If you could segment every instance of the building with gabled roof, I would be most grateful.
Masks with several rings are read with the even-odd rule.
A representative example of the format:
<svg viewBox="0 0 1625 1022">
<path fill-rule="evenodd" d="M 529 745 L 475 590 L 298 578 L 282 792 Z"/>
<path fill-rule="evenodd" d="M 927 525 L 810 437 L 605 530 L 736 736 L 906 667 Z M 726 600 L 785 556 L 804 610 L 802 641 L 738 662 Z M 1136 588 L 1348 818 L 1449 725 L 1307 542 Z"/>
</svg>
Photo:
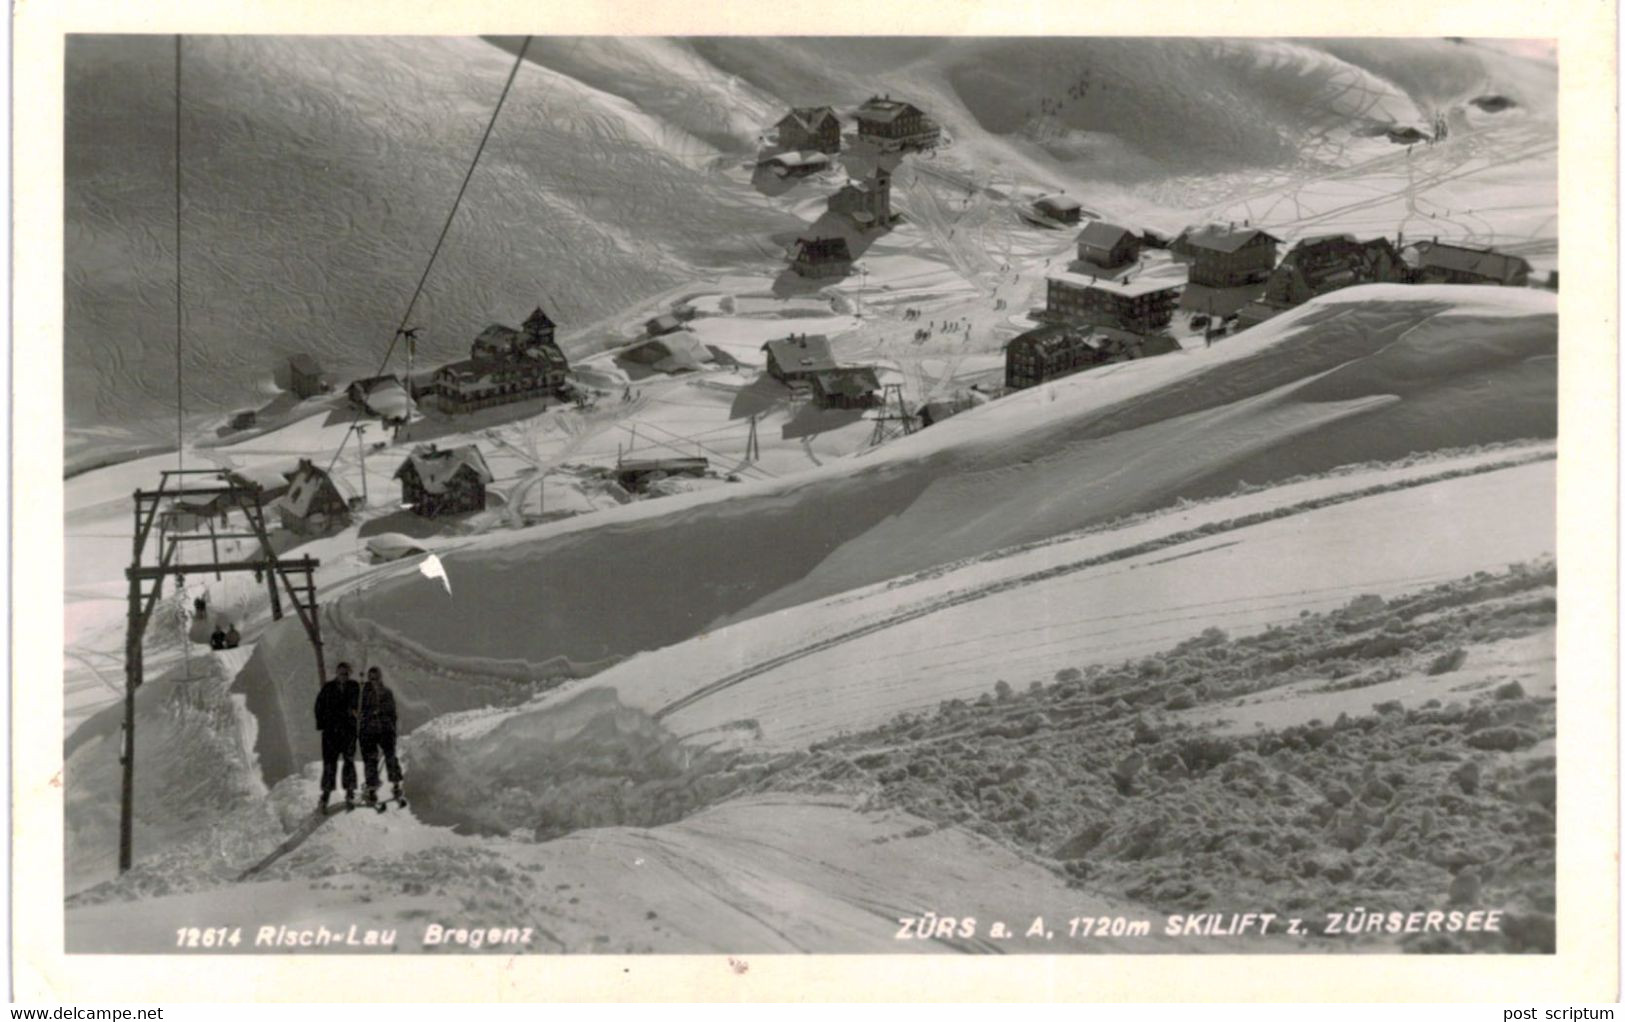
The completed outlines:
<svg viewBox="0 0 1625 1022">
<path fill-rule="evenodd" d="M 556 324 L 538 305 L 522 324 L 524 342 L 533 345 L 538 344 L 551 345 L 556 344 L 555 336 Z"/>
<path fill-rule="evenodd" d="M 716 354 L 695 335 L 684 329 L 679 329 L 632 346 L 617 356 L 617 361 L 646 366 L 658 372 L 670 374 L 698 371 L 708 364 L 716 362 Z"/>
<path fill-rule="evenodd" d="M 645 324 L 645 331 L 648 336 L 655 337 L 682 329 L 684 324 L 675 314 L 667 313 L 650 318 Z"/>
<path fill-rule="evenodd" d="M 877 374 L 873 366 L 839 366 L 822 371 L 813 373 L 811 379 L 812 394 L 816 404 L 822 408 L 851 409 L 870 407 L 878 403 L 879 382 Z"/>
<path fill-rule="evenodd" d="M 566 376 L 564 366 L 547 358 L 513 357 L 501 359 L 466 359 L 439 367 L 434 374 L 432 386 L 440 409 L 451 414 L 465 413 L 499 405 L 546 397 L 559 391 Z"/>
<path fill-rule="evenodd" d="M 895 219 L 891 206 L 891 173 L 882 167 L 877 167 L 872 175 L 859 179 L 853 179 L 829 197 L 827 207 L 831 212 L 850 216 L 862 230 L 891 226 Z"/>
<path fill-rule="evenodd" d="M 1103 363 L 1106 358 L 1090 327 L 1071 324 L 1051 324 L 1027 331 L 1010 340 L 1005 348 L 1006 364 L 1005 386 L 1011 390 L 1025 389 Z"/>
<path fill-rule="evenodd" d="M 858 138 L 885 151 L 930 148 L 940 141 L 940 128 L 922 110 L 910 103 L 885 96 L 873 96 L 855 111 Z"/>
<path fill-rule="evenodd" d="M 828 156 L 820 152 L 808 150 L 804 151 L 791 150 L 774 154 L 760 161 L 760 165 L 782 178 L 798 178 L 810 176 L 828 170 L 831 164 Z"/>
<path fill-rule="evenodd" d="M 331 383 L 313 357 L 305 353 L 297 353 L 289 357 L 290 388 L 298 397 L 307 398 L 318 396 L 327 392 L 331 387 Z"/>
<path fill-rule="evenodd" d="M 1359 284 L 1400 282 L 1406 280 L 1409 272 L 1396 248 L 1385 237 L 1361 241 L 1349 234 L 1335 234 L 1302 239 L 1290 249 L 1270 275 L 1260 302 L 1280 310 L 1295 307 L 1319 295 Z"/>
<path fill-rule="evenodd" d="M 823 335 L 793 334 L 785 338 L 766 342 L 762 347 L 766 354 L 765 368 L 769 375 L 786 384 L 809 381 L 813 375 L 835 369 L 836 365 L 828 338 Z"/>
<path fill-rule="evenodd" d="M 791 270 L 800 276 L 808 278 L 842 277 L 850 274 L 853 261 L 848 243 L 845 238 L 836 236 L 811 239 L 798 238 L 792 246 L 788 254 Z"/>
<path fill-rule="evenodd" d="M 309 459 L 300 459 L 296 469 L 286 475 L 286 491 L 276 502 L 276 511 L 283 525 L 292 531 L 304 534 L 325 532 L 348 524 L 350 511 L 348 500 L 328 473 Z"/>
<path fill-rule="evenodd" d="M 1441 243 L 1435 240 L 1417 243 L 1414 247 L 1416 262 L 1415 276 L 1418 283 L 1491 284 L 1505 286 L 1527 286 L 1531 267 L 1525 259 L 1488 248 L 1479 248 L 1450 243 Z"/>
<path fill-rule="evenodd" d="M 429 517 L 483 510 L 486 505 L 486 487 L 494 478 L 477 446 L 467 445 L 443 450 L 432 444 L 416 446 L 394 475 L 401 482 L 403 502 L 419 515 Z"/>
<path fill-rule="evenodd" d="M 813 106 L 793 108 L 775 124 L 779 146 L 792 150 L 807 150 L 831 154 L 839 152 L 841 131 L 840 121 L 829 106 Z"/>
<path fill-rule="evenodd" d="M 280 467 L 273 465 L 256 465 L 230 469 L 224 474 L 227 481 L 237 487 L 256 493 L 262 506 L 271 505 L 288 491 L 289 481 L 295 470 L 289 469 L 284 461 Z"/>
<path fill-rule="evenodd" d="M 1077 200 L 1063 194 L 1041 196 L 1033 202 L 1033 208 L 1038 214 L 1063 224 L 1076 224 L 1081 220 L 1082 206 Z"/>
<path fill-rule="evenodd" d="M 556 323 L 538 306 L 518 330 L 499 323 L 487 326 L 472 342 L 468 359 L 442 366 L 435 371 L 428 389 L 437 396 L 441 410 L 451 413 L 463 413 L 497 405 L 564 393 L 570 366 L 555 338 Z"/>
<path fill-rule="evenodd" d="M 1237 287 L 1264 280 L 1274 268 L 1280 240 L 1260 229 L 1210 224 L 1197 228 L 1187 228 L 1170 246 L 1171 252 L 1191 263 L 1190 283 L 1216 287 Z"/>
<path fill-rule="evenodd" d="M 1137 261 L 1140 254 L 1141 240 L 1126 228 L 1100 220 L 1094 220 L 1085 226 L 1077 241 L 1078 258 L 1103 268 L 1115 268 Z"/>
<path fill-rule="evenodd" d="M 397 424 L 408 422 L 417 408 L 407 388 L 400 378 L 392 374 L 386 374 L 354 381 L 347 387 L 347 395 L 351 403 L 363 411 L 377 416 L 386 423 Z"/>
</svg>

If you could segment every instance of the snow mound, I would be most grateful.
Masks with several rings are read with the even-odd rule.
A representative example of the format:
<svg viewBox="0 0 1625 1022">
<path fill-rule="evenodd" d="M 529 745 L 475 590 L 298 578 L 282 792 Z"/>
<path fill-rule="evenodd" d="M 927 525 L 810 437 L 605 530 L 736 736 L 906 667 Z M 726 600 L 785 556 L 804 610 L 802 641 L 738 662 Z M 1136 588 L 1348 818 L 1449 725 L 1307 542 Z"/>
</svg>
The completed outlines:
<svg viewBox="0 0 1625 1022">
<path fill-rule="evenodd" d="M 729 759 L 689 749 L 645 712 L 621 705 L 613 689 L 597 688 L 555 703 L 545 712 L 504 716 L 477 735 L 457 726 L 455 719 L 438 722 L 413 737 L 406 752 L 413 768 L 412 804 L 415 815 L 425 822 L 472 833 L 521 832 L 543 840 L 584 828 L 626 825 L 653 826 L 677 820 L 737 789 L 746 775 L 728 773 Z"/>
<path fill-rule="evenodd" d="M 256 771 L 251 722 L 227 692 L 232 675 L 225 658 L 242 650 L 216 654 L 194 654 L 190 676 L 180 669 L 147 681 L 137 694 L 135 799 L 139 808 L 132 840 L 138 856 L 176 843 L 180 836 L 205 829 L 265 790 Z M 113 876 L 116 867 L 122 766 L 119 762 L 124 708 L 122 701 L 97 713 L 73 732 L 66 744 L 64 772 L 67 888 L 71 892 Z"/>
</svg>

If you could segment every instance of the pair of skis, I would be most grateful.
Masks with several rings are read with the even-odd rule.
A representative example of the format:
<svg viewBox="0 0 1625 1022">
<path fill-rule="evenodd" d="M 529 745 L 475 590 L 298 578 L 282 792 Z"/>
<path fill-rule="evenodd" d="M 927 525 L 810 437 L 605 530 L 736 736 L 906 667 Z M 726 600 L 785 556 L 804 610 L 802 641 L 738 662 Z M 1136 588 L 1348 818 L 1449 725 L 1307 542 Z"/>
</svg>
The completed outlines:
<svg viewBox="0 0 1625 1022">
<path fill-rule="evenodd" d="M 320 805 L 316 811 L 278 846 L 262 859 L 239 875 L 238 880 L 244 881 L 263 871 L 304 843 L 326 820 L 339 813 L 351 811 L 359 807 L 367 807 L 368 803 L 343 802 L 337 805 Z M 382 814 L 392 802 L 405 808 L 406 798 L 402 795 L 375 802 L 369 807 Z"/>
<path fill-rule="evenodd" d="M 392 803 L 404 809 L 408 804 L 404 793 L 387 798 L 375 798 L 371 801 L 365 800 L 358 802 L 347 800 L 337 805 L 321 807 L 320 813 L 324 816 L 330 816 L 342 812 L 348 812 L 360 808 L 370 808 L 379 813 L 384 813 Z"/>
</svg>

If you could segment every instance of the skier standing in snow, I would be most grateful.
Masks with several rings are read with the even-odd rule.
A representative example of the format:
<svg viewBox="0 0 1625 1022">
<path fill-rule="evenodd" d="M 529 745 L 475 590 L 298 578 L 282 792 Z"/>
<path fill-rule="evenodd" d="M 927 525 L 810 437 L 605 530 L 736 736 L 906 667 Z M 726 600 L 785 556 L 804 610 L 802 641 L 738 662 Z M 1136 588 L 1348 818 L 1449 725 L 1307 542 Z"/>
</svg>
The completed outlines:
<svg viewBox="0 0 1625 1022">
<path fill-rule="evenodd" d="M 397 713 L 393 692 L 383 683 L 380 668 L 375 666 L 368 669 L 366 683 L 361 687 L 359 721 L 360 746 L 364 769 L 365 790 L 364 801 L 369 804 L 375 803 L 379 781 L 378 760 L 381 752 L 392 788 L 393 799 L 402 798 L 402 772 L 396 755 Z"/>
<path fill-rule="evenodd" d="M 322 756 L 323 764 L 319 810 L 325 811 L 335 784 L 338 761 L 343 760 L 343 782 L 347 807 L 354 804 L 356 777 L 354 759 L 357 729 L 356 711 L 361 687 L 350 675 L 351 667 L 347 662 L 340 662 L 336 669 L 336 677 L 327 681 L 319 691 L 315 704 L 316 728 L 322 732 Z"/>
</svg>

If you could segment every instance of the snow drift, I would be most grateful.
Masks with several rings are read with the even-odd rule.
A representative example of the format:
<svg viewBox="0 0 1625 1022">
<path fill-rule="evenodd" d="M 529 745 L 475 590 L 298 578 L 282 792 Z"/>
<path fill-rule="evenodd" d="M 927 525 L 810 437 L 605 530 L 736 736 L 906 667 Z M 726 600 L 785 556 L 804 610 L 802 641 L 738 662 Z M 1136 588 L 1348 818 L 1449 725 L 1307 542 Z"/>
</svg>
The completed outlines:
<svg viewBox="0 0 1625 1022">
<path fill-rule="evenodd" d="M 476 540 L 444 558 L 457 599 L 425 601 L 410 579 L 399 574 L 342 600 L 336 613 L 371 630 L 380 641 L 461 670 L 512 675 L 518 665 L 588 674 L 630 654 L 669 645 L 715 627 L 958 559 L 1042 538 L 1230 486 L 1244 475 L 1250 482 L 1435 447 L 1555 434 L 1555 300 L 1548 294 L 1485 288 L 1376 286 L 1338 292 L 1210 349 L 1115 365 L 1016 395 L 957 417 L 862 461 L 832 465 L 802 476 L 621 508 L 584 520 Z"/>
</svg>

